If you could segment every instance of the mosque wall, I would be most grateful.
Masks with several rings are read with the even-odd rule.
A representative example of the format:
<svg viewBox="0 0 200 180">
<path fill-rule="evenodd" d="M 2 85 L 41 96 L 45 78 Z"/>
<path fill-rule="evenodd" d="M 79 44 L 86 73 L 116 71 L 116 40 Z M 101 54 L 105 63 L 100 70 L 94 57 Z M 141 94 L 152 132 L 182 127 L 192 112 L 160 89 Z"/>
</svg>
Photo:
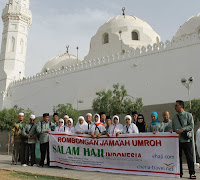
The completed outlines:
<svg viewBox="0 0 200 180">
<path fill-rule="evenodd" d="M 200 62 L 199 58 L 200 56 L 200 40 L 198 34 L 193 34 L 172 42 L 168 41 L 166 43 L 160 42 L 159 47 L 157 44 L 151 45 L 133 50 L 124 54 L 117 54 L 102 58 L 89 61 L 84 61 L 75 66 L 70 66 L 62 69 L 41 74 L 11 83 L 7 91 L 7 96 L 5 102 L 5 107 L 12 107 L 17 104 L 20 107 L 29 108 L 33 110 L 37 116 L 45 112 L 50 112 L 52 114 L 53 106 L 63 103 L 71 103 L 76 109 L 78 99 L 85 102 L 78 104 L 79 110 L 91 109 L 92 101 L 95 97 L 95 92 L 104 89 L 110 89 L 114 83 L 124 84 L 130 96 L 135 97 L 142 97 L 145 106 L 172 103 L 178 99 L 188 100 L 187 90 L 181 83 L 181 78 L 185 78 L 194 77 L 194 82 L 191 89 L 191 98 L 199 98 L 200 82 L 199 84 L 200 76 L 199 70 Z"/>
</svg>

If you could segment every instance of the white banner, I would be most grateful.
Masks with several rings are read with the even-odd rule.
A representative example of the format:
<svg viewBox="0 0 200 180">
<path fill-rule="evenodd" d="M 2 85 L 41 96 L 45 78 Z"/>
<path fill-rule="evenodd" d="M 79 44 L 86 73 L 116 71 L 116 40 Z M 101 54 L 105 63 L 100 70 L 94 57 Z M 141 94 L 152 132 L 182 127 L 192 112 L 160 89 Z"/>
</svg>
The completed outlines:
<svg viewBox="0 0 200 180">
<path fill-rule="evenodd" d="M 88 135 L 72 135 L 60 133 L 51 133 L 49 137 L 50 139 L 50 165 L 73 169 L 88 171 L 97 171 L 117 173 L 131 174 L 144 175 L 168 177 L 180 177 L 179 166 L 179 142 L 178 135 L 174 133 L 157 133 L 155 136 L 151 133 L 142 133 L 135 135 L 134 134 L 128 135 L 120 135 L 120 137 L 107 137 L 103 136 L 98 139 L 93 139 Z"/>
</svg>

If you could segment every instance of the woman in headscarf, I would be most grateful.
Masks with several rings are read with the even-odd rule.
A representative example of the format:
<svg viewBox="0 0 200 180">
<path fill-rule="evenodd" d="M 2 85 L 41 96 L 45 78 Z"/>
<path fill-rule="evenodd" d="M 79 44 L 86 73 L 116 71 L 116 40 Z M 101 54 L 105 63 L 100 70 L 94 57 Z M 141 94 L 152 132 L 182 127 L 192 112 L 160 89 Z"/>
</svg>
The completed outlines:
<svg viewBox="0 0 200 180">
<path fill-rule="evenodd" d="M 144 120 L 144 116 L 142 114 L 138 114 L 136 125 L 140 133 L 142 132 L 146 132 L 147 130 L 147 125 Z"/>
<path fill-rule="evenodd" d="M 152 112 L 151 115 L 152 122 L 148 125 L 147 132 L 153 132 L 153 134 L 156 134 L 158 132 L 164 132 L 164 129 L 162 123 L 160 123 L 159 119 L 158 121 L 158 116 L 157 112 Z"/>
<path fill-rule="evenodd" d="M 68 134 L 75 134 L 75 128 L 73 126 L 73 119 L 71 118 L 69 118 L 67 122 L 67 126 L 65 126 L 65 132 Z"/>
<path fill-rule="evenodd" d="M 104 131 L 106 131 L 105 125 L 104 124 L 100 122 L 100 116 L 99 114 L 95 114 L 94 117 L 94 123 L 91 127 L 90 130 L 90 134 L 92 137 L 93 138 L 97 138 L 97 139 L 101 136 Z"/>
<path fill-rule="evenodd" d="M 58 124 L 59 125 L 55 128 L 55 132 L 65 132 L 64 121 L 63 119 L 59 119 Z"/>
<path fill-rule="evenodd" d="M 113 116 L 112 120 L 112 124 L 110 126 L 108 130 L 107 136 L 119 136 L 119 134 L 122 134 L 123 130 L 123 125 L 119 123 L 119 118 L 116 114 L 115 116 Z"/>
<path fill-rule="evenodd" d="M 78 119 L 78 121 L 75 127 L 75 130 L 77 134 L 86 134 L 88 131 L 88 123 L 84 120 L 86 119 L 82 116 L 81 115 Z"/>
<path fill-rule="evenodd" d="M 130 134 L 139 133 L 137 126 L 133 123 L 132 122 L 132 117 L 130 115 L 126 115 L 124 119 L 126 124 L 123 128 L 123 134 Z"/>
</svg>

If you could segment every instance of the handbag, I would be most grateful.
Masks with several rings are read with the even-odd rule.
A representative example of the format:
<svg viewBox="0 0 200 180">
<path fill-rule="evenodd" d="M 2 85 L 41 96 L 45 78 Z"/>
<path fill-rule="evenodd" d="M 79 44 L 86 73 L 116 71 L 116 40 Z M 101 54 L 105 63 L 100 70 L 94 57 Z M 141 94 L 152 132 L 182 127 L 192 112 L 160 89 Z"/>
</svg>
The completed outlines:
<svg viewBox="0 0 200 180">
<path fill-rule="evenodd" d="M 181 134 L 184 139 L 187 140 L 192 140 L 192 131 L 183 131 Z M 181 122 L 180 117 L 178 115 L 177 113 L 177 115 L 178 119 L 181 126 L 183 129 L 183 126 Z"/>
</svg>

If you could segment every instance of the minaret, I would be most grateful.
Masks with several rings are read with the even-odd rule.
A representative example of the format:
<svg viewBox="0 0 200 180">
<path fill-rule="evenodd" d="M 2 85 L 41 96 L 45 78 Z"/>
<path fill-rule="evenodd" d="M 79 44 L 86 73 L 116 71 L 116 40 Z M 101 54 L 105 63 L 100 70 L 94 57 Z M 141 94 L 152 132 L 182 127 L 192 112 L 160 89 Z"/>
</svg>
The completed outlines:
<svg viewBox="0 0 200 180">
<path fill-rule="evenodd" d="M 3 10 L 2 17 L 4 28 L 3 26 L 2 41 L 1 47 L 0 64 L 0 110 L 3 105 L 2 105 L 5 94 L 10 82 L 24 78 L 25 69 L 25 65 L 27 45 L 28 31 L 32 22 L 32 15 L 29 9 L 29 0 L 10 0 Z"/>
</svg>

